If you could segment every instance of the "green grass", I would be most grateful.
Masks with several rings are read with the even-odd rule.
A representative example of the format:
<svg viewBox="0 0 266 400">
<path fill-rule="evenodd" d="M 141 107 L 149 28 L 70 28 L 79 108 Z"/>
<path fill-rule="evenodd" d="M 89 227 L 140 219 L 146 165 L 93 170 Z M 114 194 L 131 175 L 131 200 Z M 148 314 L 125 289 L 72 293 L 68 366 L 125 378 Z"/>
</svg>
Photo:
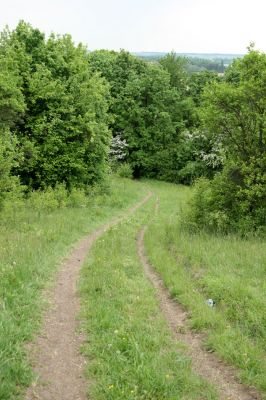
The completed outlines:
<svg viewBox="0 0 266 400">
<path fill-rule="evenodd" d="M 165 320 L 160 311 L 154 288 L 144 275 L 143 269 L 138 258 L 136 244 L 136 236 L 141 227 L 145 222 L 149 222 L 154 212 L 155 197 L 149 203 L 126 221 L 112 228 L 96 243 L 83 267 L 80 288 L 82 303 L 82 314 L 83 326 L 89 341 L 83 346 L 83 353 L 88 359 L 86 375 L 90 381 L 89 392 L 89 398 L 96 400 L 134 400 L 217 399 L 215 392 L 204 382 L 191 373 L 190 360 L 185 356 L 184 352 L 172 339 Z"/>
<path fill-rule="evenodd" d="M 24 388 L 30 384 L 32 377 L 32 373 L 25 349 L 25 343 L 31 341 L 40 327 L 41 313 L 45 305 L 40 293 L 52 280 L 60 262 L 70 251 L 72 245 L 80 238 L 95 229 L 96 227 L 120 213 L 145 195 L 147 191 L 145 186 L 132 181 L 113 179 L 111 187 L 111 194 L 98 196 L 91 199 L 87 208 L 70 208 L 59 209 L 52 212 L 39 212 L 22 208 L 19 212 L 14 208 L 10 213 L 1 213 L 0 230 L 0 400 L 7 400 L 21 397 Z"/>
<path fill-rule="evenodd" d="M 205 346 L 216 351 L 220 357 L 238 368 L 240 372 L 240 378 L 245 382 L 260 389 L 266 397 L 266 285 L 265 277 L 266 269 L 266 245 L 265 240 L 258 238 L 241 239 L 237 236 L 217 236 L 204 233 L 190 234 L 182 229 L 180 222 L 180 218 L 190 196 L 190 190 L 184 187 L 160 183 L 150 183 L 160 199 L 160 209 L 158 215 L 151 225 L 146 235 L 146 246 L 150 259 L 174 297 L 188 309 L 190 317 L 189 326 L 193 329 L 206 332 Z M 211 308 L 205 304 L 208 297 L 216 300 L 216 306 Z"/>
<path fill-rule="evenodd" d="M 88 359 L 87 375 L 90 382 L 90 395 L 95 400 L 135 400 L 216 399 L 216 395 L 211 387 L 191 373 L 190 362 L 183 347 L 173 342 L 165 321 L 159 310 L 154 290 L 145 277 L 137 255 L 135 237 L 141 226 L 151 221 L 145 240 L 148 255 L 173 296 L 189 310 L 189 328 L 206 333 L 205 347 L 217 351 L 221 358 L 238 368 L 242 380 L 266 393 L 266 285 L 265 281 L 266 263 L 266 243 L 260 238 L 242 239 L 236 236 L 217 236 L 204 233 L 191 234 L 181 229 L 180 218 L 190 196 L 190 189 L 180 186 L 150 181 L 138 183 L 129 180 L 115 179 L 112 183 L 111 193 L 91 198 L 87 208 L 66 208 L 49 211 L 11 207 L 1 214 L 0 227 L 0 400 L 22 399 L 24 389 L 31 383 L 32 373 L 25 346 L 40 330 L 42 313 L 46 305 L 40 293 L 52 282 L 59 264 L 77 240 L 137 202 L 151 189 L 155 195 L 148 204 L 127 220 L 114 227 L 98 240 L 83 268 L 80 286 L 84 324 L 89 340 L 82 350 Z M 158 215 L 153 215 L 156 196 L 161 200 Z M 216 306 L 212 309 L 205 304 L 208 298 L 216 299 Z"/>
</svg>

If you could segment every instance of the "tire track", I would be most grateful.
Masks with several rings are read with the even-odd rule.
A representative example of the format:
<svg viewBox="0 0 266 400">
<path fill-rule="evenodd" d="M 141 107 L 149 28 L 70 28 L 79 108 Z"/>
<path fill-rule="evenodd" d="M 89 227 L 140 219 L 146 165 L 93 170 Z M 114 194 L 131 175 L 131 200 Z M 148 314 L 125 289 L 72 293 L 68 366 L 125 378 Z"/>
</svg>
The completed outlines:
<svg viewBox="0 0 266 400">
<path fill-rule="evenodd" d="M 138 253 L 146 275 L 155 288 L 162 312 L 164 315 L 175 339 L 188 345 L 188 354 L 192 361 L 192 367 L 195 373 L 207 380 L 216 387 L 221 400 L 257 400 L 261 399 L 259 393 L 254 389 L 246 386 L 238 382 L 236 378 L 236 370 L 220 361 L 215 354 L 205 351 L 202 347 L 202 335 L 186 330 L 187 313 L 176 301 L 172 299 L 168 290 L 164 285 L 163 281 L 150 263 L 145 252 L 144 242 L 144 238 L 147 227 L 146 225 L 139 233 L 137 239 L 137 243 Z"/>
</svg>

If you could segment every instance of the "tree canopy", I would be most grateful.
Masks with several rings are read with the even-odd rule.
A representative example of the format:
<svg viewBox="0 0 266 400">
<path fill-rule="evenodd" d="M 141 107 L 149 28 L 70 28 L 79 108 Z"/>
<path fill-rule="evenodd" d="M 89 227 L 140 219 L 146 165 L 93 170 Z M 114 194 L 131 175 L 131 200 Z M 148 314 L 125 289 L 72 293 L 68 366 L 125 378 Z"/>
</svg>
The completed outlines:
<svg viewBox="0 0 266 400">
<path fill-rule="evenodd" d="M 20 162 L 13 167 L 13 173 L 19 175 L 22 183 L 34 188 L 53 186 L 59 182 L 65 182 L 66 186 L 88 184 L 100 180 L 106 168 L 106 159 L 108 152 L 109 139 L 107 110 L 108 106 L 108 86 L 104 79 L 90 69 L 86 48 L 81 45 L 75 46 L 69 34 L 62 37 L 51 35 L 46 41 L 44 36 L 38 29 L 34 29 L 28 24 L 20 22 L 15 30 L 11 32 L 7 30 L 2 34 L 0 44 L 0 65 L 5 65 L 5 69 L 1 69 L 0 82 L 0 124 L 9 128 L 13 137 L 17 139 L 17 149 L 21 154 Z"/>
</svg>

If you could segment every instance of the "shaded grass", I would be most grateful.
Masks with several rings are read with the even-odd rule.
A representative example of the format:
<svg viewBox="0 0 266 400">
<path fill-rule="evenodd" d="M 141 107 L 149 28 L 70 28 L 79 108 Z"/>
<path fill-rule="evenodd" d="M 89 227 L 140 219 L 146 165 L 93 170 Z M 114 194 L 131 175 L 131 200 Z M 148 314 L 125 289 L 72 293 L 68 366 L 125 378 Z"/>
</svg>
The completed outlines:
<svg viewBox="0 0 266 400">
<path fill-rule="evenodd" d="M 264 239 L 256 238 L 243 239 L 237 236 L 210 235 L 205 233 L 191 234 L 181 229 L 180 222 L 180 216 L 190 196 L 190 192 L 188 188 L 161 183 L 150 183 L 160 199 L 160 208 L 159 213 L 147 232 L 145 239 L 148 254 L 151 261 L 164 280 L 172 295 L 189 310 L 190 319 L 189 326 L 193 329 L 206 332 L 205 346 L 209 349 L 215 350 L 222 359 L 239 368 L 241 379 L 245 382 L 260 389 L 266 395 L 266 283 L 265 279 L 266 265 L 266 245 Z M 215 308 L 210 308 L 205 302 L 209 297 L 216 301 Z"/>
<path fill-rule="evenodd" d="M 91 198 L 87 208 L 68 208 L 55 210 L 51 212 L 37 212 L 30 209 L 21 208 L 20 211 L 15 210 L 11 215 L 1 214 L 0 230 L 0 400 L 7 400 L 22 397 L 23 388 L 30 384 L 32 377 L 32 373 L 25 349 L 25 343 L 32 340 L 34 335 L 40 327 L 41 319 L 41 312 L 45 305 L 40 293 L 52 280 L 59 264 L 69 252 L 71 247 L 78 239 L 94 230 L 98 226 L 127 208 L 145 195 L 147 191 L 146 187 L 135 182 L 119 179 L 113 179 L 111 185 L 111 192 L 107 195 L 101 195 Z"/>
<path fill-rule="evenodd" d="M 81 288 L 83 326 L 89 341 L 83 346 L 83 352 L 88 360 L 86 373 L 91 383 L 89 389 L 89 397 L 95 400 L 136 400 L 213 399 L 217 398 L 213 390 L 204 382 L 191 373 L 190 361 L 172 339 L 168 328 L 159 308 L 154 289 L 144 275 L 143 269 L 138 258 L 136 244 L 136 235 L 142 225 L 150 219 L 154 212 L 154 197 L 149 203 L 126 221 L 109 230 L 94 246 L 82 269 Z"/>
</svg>

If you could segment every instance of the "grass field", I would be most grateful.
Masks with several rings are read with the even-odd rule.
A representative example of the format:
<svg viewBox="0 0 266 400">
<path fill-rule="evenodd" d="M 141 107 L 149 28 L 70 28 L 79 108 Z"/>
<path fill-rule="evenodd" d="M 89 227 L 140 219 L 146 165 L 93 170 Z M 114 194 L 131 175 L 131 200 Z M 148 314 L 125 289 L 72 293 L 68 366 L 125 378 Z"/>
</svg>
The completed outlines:
<svg viewBox="0 0 266 400">
<path fill-rule="evenodd" d="M 8 217 L 2 213 L 0 226 L 0 400 L 22 399 L 23 390 L 31 383 L 32 375 L 25 344 L 32 340 L 40 329 L 42 314 L 46 304 L 41 294 L 43 290 L 51 285 L 61 261 L 79 239 L 115 216 L 123 213 L 151 190 L 154 194 L 150 201 L 134 215 L 112 228 L 96 242 L 83 267 L 80 282 L 83 327 L 88 339 L 82 350 L 88 362 L 87 375 L 90 397 L 94 400 L 132 400 L 217 399 L 216 390 L 193 374 L 184 346 L 176 344 L 172 339 L 165 320 L 159 309 L 154 289 L 144 275 L 137 253 L 136 234 L 145 223 L 149 225 L 145 238 L 146 251 L 153 265 L 162 277 L 172 296 L 182 303 L 189 313 L 188 328 L 205 333 L 205 348 L 216 352 L 220 358 L 237 367 L 241 379 L 250 385 L 259 388 L 266 399 L 266 284 L 265 280 L 266 264 L 266 243 L 260 238 L 242 239 L 236 236 L 217 236 L 204 233 L 192 234 L 181 228 L 180 220 L 191 193 L 190 188 L 152 181 L 136 182 L 128 180 L 114 179 L 110 194 L 92 197 L 87 207 L 58 209 L 50 212 L 22 209 Z M 215 299 L 216 307 L 209 307 L 205 301 L 210 298 Z M 158 196 L 159 208 L 156 215 L 154 206 Z"/>
<path fill-rule="evenodd" d="M 245 382 L 260 389 L 266 395 L 266 283 L 265 279 L 266 265 L 266 245 L 265 240 L 257 238 L 243 239 L 236 236 L 217 236 L 204 233 L 190 234 L 184 231 L 180 224 L 180 219 L 190 196 L 190 190 L 184 187 L 167 184 L 161 184 L 153 183 L 153 189 L 160 199 L 160 207 L 158 215 L 152 222 L 146 235 L 146 245 L 150 260 L 163 278 L 173 297 L 185 306 L 190 315 L 189 324 L 190 328 L 206 333 L 205 345 L 207 349 L 215 350 L 221 358 L 239 369 L 241 379 Z M 214 299 L 217 304 L 212 308 L 205 303 L 208 298 Z"/>
<path fill-rule="evenodd" d="M 52 280 L 61 261 L 69 252 L 72 245 L 80 238 L 92 231 L 98 226 L 124 210 L 144 196 L 147 191 L 146 187 L 133 182 L 119 179 L 112 182 L 110 195 L 103 195 L 92 198 L 87 208 L 67 208 L 55 210 L 51 212 L 39 212 L 29 209 L 22 209 L 14 215 L 1 215 L 0 228 L 0 400 L 12 399 L 16 396 L 20 397 L 21 390 L 31 382 L 32 374 L 24 344 L 31 340 L 40 327 L 41 316 L 45 303 L 40 294 L 42 289 L 46 287 Z"/>
</svg>

